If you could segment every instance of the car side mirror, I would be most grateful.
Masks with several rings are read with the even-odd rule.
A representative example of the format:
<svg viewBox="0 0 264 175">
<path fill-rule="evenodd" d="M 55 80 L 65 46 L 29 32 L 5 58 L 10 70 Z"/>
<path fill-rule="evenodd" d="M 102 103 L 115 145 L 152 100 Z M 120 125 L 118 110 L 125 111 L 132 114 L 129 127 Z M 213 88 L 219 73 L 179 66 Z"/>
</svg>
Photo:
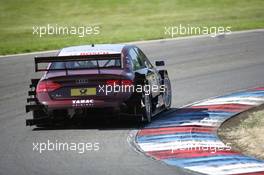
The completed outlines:
<svg viewBox="0 0 264 175">
<path fill-rule="evenodd" d="M 163 61 L 156 61 L 155 64 L 157 66 L 165 66 L 165 62 Z"/>
</svg>

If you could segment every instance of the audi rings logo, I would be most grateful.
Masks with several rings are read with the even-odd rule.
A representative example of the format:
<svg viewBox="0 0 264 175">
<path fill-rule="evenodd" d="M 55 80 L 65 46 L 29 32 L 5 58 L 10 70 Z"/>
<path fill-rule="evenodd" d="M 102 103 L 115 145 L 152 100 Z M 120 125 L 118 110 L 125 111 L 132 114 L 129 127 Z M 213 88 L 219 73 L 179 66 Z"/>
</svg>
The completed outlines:
<svg viewBox="0 0 264 175">
<path fill-rule="evenodd" d="M 75 81 L 77 82 L 75 83 L 80 84 L 85 84 L 89 82 L 87 79 L 79 79 Z"/>
</svg>

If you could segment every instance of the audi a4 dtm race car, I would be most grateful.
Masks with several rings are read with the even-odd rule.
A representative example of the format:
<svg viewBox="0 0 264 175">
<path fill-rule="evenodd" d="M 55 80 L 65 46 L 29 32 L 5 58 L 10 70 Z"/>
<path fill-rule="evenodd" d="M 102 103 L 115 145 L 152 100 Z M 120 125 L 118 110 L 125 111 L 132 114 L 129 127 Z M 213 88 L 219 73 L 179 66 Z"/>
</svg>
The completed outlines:
<svg viewBox="0 0 264 175">
<path fill-rule="evenodd" d="M 152 117 L 161 111 L 169 109 L 171 105 L 171 85 L 167 70 L 154 67 L 142 51 L 137 46 L 131 45 L 109 44 L 102 44 L 100 45 L 86 45 L 63 48 L 56 56 L 39 57 L 35 57 L 35 72 L 44 71 L 43 76 L 39 79 L 31 79 L 30 90 L 28 93 L 29 97 L 27 99 L 26 112 L 32 111 L 33 115 L 33 119 L 26 119 L 26 125 L 35 125 L 39 126 L 48 121 L 56 121 L 74 117 L 82 116 L 89 117 L 92 112 L 100 110 L 118 115 L 138 117 L 141 121 L 150 122 Z M 156 66 L 164 66 L 164 61 L 155 61 Z"/>
</svg>

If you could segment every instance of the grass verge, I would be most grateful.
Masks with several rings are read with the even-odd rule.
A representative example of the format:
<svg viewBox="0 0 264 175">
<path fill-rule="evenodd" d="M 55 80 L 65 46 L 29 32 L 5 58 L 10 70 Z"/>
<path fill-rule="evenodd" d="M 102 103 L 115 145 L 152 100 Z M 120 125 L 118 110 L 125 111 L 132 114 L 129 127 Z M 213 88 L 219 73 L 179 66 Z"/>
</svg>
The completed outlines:
<svg viewBox="0 0 264 175">
<path fill-rule="evenodd" d="M 231 26 L 232 31 L 239 30 L 260 28 L 264 27 L 264 0 L 171 0 L 164 1 L 160 0 L 147 1 L 135 0 L 99 0 L 95 1 L 89 0 L 41 0 L 37 1 L 31 0 L 0 0 L 0 55 L 44 50 L 57 49 L 65 46 L 96 43 L 115 43 L 140 40 L 160 39 L 170 37 L 164 34 L 164 26 L 176 26 L 183 25 L 212 27 L 210 26 Z M 46 26 L 47 24 L 63 26 L 80 26 L 95 25 L 100 27 L 100 35 L 93 35 L 81 38 L 75 35 L 56 35 L 41 37 L 33 34 L 33 26 Z"/>
</svg>

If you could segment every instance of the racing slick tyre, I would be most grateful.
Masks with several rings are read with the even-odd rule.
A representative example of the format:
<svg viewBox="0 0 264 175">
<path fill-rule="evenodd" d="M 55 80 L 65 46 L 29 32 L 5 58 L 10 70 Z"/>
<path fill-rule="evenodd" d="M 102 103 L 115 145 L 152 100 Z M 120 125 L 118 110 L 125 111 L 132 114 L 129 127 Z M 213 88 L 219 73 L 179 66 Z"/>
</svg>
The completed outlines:
<svg viewBox="0 0 264 175">
<path fill-rule="evenodd" d="M 163 85 L 165 86 L 165 90 L 163 96 L 164 106 L 166 110 L 169 110 L 171 106 L 171 97 L 172 99 L 171 84 L 169 78 L 167 74 L 164 75 Z"/>
<path fill-rule="evenodd" d="M 147 94 L 146 95 L 143 91 L 142 96 L 142 112 L 143 122 L 149 123 L 151 122 L 152 114 L 152 104 L 151 95 Z"/>
<path fill-rule="evenodd" d="M 46 113 L 44 111 L 40 110 L 34 110 L 33 113 L 33 117 L 34 119 L 38 119 L 42 118 L 46 116 Z"/>
<path fill-rule="evenodd" d="M 32 111 L 33 113 L 33 119 L 38 119 L 45 118 L 47 115 L 44 111 L 40 110 L 36 110 Z M 37 127 L 46 127 L 50 125 L 51 124 L 44 123 L 42 124 L 36 124 Z"/>
</svg>

